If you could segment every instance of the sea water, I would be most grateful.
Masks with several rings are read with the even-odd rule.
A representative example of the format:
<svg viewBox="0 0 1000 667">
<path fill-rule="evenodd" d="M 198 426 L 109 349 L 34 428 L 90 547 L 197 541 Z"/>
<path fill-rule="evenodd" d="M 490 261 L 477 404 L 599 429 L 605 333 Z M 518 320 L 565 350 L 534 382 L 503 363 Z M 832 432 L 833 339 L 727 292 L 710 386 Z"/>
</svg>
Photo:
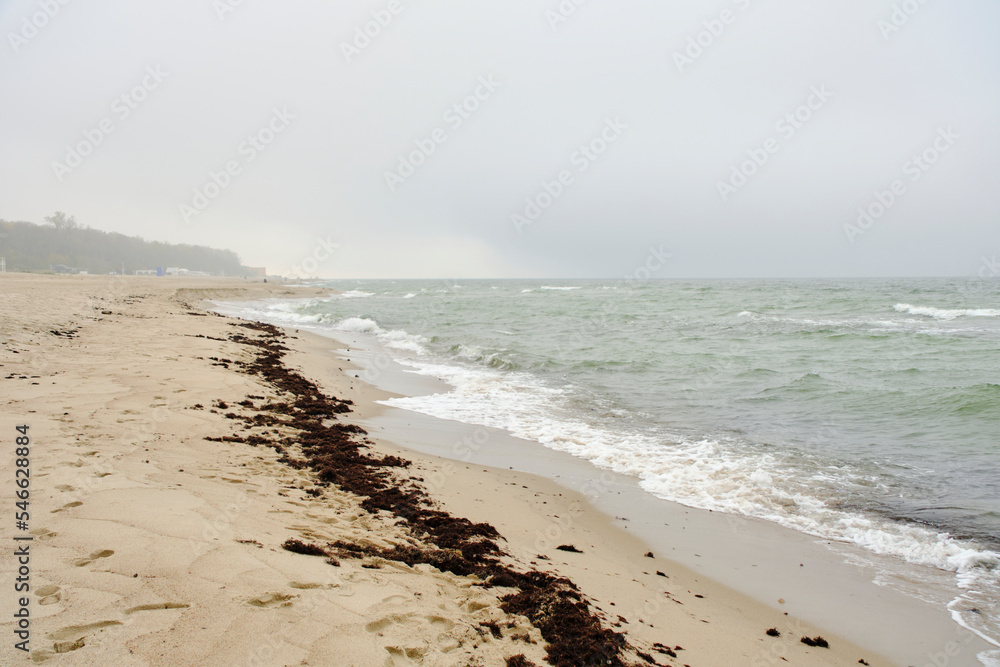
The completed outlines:
<svg viewBox="0 0 1000 667">
<path fill-rule="evenodd" d="M 1000 281 L 965 279 L 648 281 L 335 281 L 319 283 L 339 292 L 327 298 L 256 304 L 243 315 L 275 322 L 370 335 L 411 371 L 443 379 L 452 389 L 433 395 L 391 399 L 388 404 L 429 415 L 497 428 L 636 478 L 647 493 L 689 506 L 761 518 L 812 535 L 848 543 L 910 563 L 955 573 L 955 597 L 947 607 L 955 620 L 995 644 L 1000 638 Z"/>
</svg>

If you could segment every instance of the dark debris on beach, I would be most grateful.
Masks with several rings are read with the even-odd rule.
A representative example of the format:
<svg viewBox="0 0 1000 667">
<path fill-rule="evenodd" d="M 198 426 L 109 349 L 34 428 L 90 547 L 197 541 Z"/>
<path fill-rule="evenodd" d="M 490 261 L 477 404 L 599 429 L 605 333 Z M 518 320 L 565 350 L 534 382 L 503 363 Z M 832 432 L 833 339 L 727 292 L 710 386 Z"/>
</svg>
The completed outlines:
<svg viewBox="0 0 1000 667">
<path fill-rule="evenodd" d="M 257 397 L 259 405 L 246 400 L 237 404 L 253 415 L 226 413 L 227 418 L 244 421 L 244 428 L 259 427 L 270 429 L 263 435 L 231 435 L 207 439 L 274 448 L 280 455 L 279 461 L 294 468 L 310 470 L 318 488 L 332 485 L 362 497 L 362 507 L 371 514 L 388 513 L 407 526 L 425 547 L 404 546 L 386 549 L 340 541 L 320 546 L 289 539 L 282 547 L 297 553 L 328 557 L 330 564 L 339 564 L 338 559 L 383 559 L 413 565 L 425 563 L 460 576 L 475 575 L 484 587 L 501 587 L 515 589 L 500 598 L 503 611 L 527 617 L 546 640 L 547 660 L 557 667 L 600 665 L 620 667 L 660 663 L 630 644 L 624 634 L 608 628 L 571 579 L 531 569 L 523 572 L 499 560 L 507 555 L 500 543 L 504 539 L 493 526 L 454 516 L 438 508 L 417 480 L 404 474 L 411 462 L 395 456 L 380 456 L 372 452 L 366 432 L 358 426 L 340 422 L 336 416 L 351 411 L 352 402 L 324 395 L 317 385 L 283 364 L 285 334 L 275 326 L 253 322 L 233 323 L 240 331 L 229 334 L 230 341 L 246 346 L 252 352 L 250 360 L 227 360 L 245 373 L 258 376 L 276 390 L 280 399 Z M 512 657 L 507 664 L 528 665 L 521 655 Z M 364 566 L 378 567 L 378 560 L 365 560 Z M 669 656 L 673 651 L 657 651 Z"/>
<path fill-rule="evenodd" d="M 812 638 L 806 637 L 808 636 L 803 636 L 800 640 L 800 642 L 808 646 L 812 647 L 829 648 L 829 643 L 823 637 L 819 636 Z"/>
</svg>

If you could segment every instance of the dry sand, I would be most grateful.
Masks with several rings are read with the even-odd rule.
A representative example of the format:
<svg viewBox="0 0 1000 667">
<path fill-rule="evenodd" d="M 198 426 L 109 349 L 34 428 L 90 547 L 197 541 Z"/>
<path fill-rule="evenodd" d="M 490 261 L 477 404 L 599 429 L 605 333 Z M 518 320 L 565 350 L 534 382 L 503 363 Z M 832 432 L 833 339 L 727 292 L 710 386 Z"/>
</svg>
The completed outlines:
<svg viewBox="0 0 1000 667">
<path fill-rule="evenodd" d="M 3 637 L 0 664 L 22 664 L 29 656 L 14 647 L 17 566 L 12 537 L 32 535 L 30 545 L 30 660 L 69 665 L 501 665 L 514 654 L 546 665 L 546 642 L 526 617 L 506 614 L 499 599 L 513 589 L 482 587 L 478 579 L 378 558 L 339 558 L 340 566 L 281 548 L 288 538 L 322 546 L 340 540 L 376 548 L 422 544 L 395 516 L 365 512 L 357 496 L 330 486 L 318 490 L 309 472 L 287 466 L 274 449 L 204 438 L 259 432 L 223 416 L 248 396 L 278 397 L 275 387 L 238 369 L 235 361 L 249 361 L 252 349 L 230 339 L 234 321 L 199 310 L 200 299 L 310 296 L 309 289 L 231 280 L 0 275 L 0 382 L 4 407 L 0 421 L 7 516 L 0 574 L 6 594 L 0 598 Z M 439 459 L 375 441 L 374 450 L 414 461 L 409 471 L 449 513 L 496 526 L 517 570 L 536 568 L 572 579 L 608 627 L 625 634 L 631 645 L 665 665 L 823 665 L 890 664 L 887 660 L 716 584 L 662 557 L 646 558 L 647 547 L 588 505 L 585 497 L 532 475 Z M 377 413 L 379 392 L 344 373 L 350 366 L 330 353 L 330 340 L 291 331 L 285 361 L 331 395 L 354 400 L 358 411 L 340 418 L 349 422 Z M 14 439 L 18 423 L 30 426 L 30 530 L 14 529 Z M 831 648 L 808 648 L 799 637 L 824 635 Z M 676 659 L 650 648 L 655 642 L 674 650 Z M 572 544 L 584 553 L 557 551 L 558 544 Z M 773 626 L 782 637 L 764 635 Z"/>
</svg>

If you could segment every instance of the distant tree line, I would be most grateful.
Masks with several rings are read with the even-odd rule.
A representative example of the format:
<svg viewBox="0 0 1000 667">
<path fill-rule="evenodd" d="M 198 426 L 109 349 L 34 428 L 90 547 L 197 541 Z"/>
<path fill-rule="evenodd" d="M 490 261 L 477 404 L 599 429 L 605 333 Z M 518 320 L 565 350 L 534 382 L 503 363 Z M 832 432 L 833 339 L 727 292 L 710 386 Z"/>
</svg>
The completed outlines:
<svg viewBox="0 0 1000 667">
<path fill-rule="evenodd" d="M 101 274 L 122 270 L 123 262 L 126 273 L 131 274 L 138 270 L 150 270 L 160 267 L 177 267 L 214 274 L 238 276 L 247 273 L 237 254 L 232 251 L 184 244 L 174 245 L 89 228 L 78 224 L 74 218 L 62 212 L 46 217 L 47 225 L 0 220 L 0 257 L 5 257 L 7 271 L 47 272 L 61 266 Z"/>
</svg>

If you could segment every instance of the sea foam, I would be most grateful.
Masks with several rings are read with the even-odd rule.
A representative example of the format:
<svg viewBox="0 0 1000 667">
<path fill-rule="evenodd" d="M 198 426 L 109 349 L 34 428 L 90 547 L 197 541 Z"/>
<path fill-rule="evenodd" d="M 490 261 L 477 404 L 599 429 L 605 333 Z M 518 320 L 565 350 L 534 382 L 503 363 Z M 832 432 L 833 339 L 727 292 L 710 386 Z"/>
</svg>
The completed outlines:
<svg viewBox="0 0 1000 667">
<path fill-rule="evenodd" d="M 894 306 L 895 311 L 898 312 L 929 317 L 940 320 L 953 320 L 962 317 L 1000 317 L 1000 310 L 996 309 L 944 309 L 926 306 L 916 306 L 904 303 L 899 303 Z"/>
</svg>

